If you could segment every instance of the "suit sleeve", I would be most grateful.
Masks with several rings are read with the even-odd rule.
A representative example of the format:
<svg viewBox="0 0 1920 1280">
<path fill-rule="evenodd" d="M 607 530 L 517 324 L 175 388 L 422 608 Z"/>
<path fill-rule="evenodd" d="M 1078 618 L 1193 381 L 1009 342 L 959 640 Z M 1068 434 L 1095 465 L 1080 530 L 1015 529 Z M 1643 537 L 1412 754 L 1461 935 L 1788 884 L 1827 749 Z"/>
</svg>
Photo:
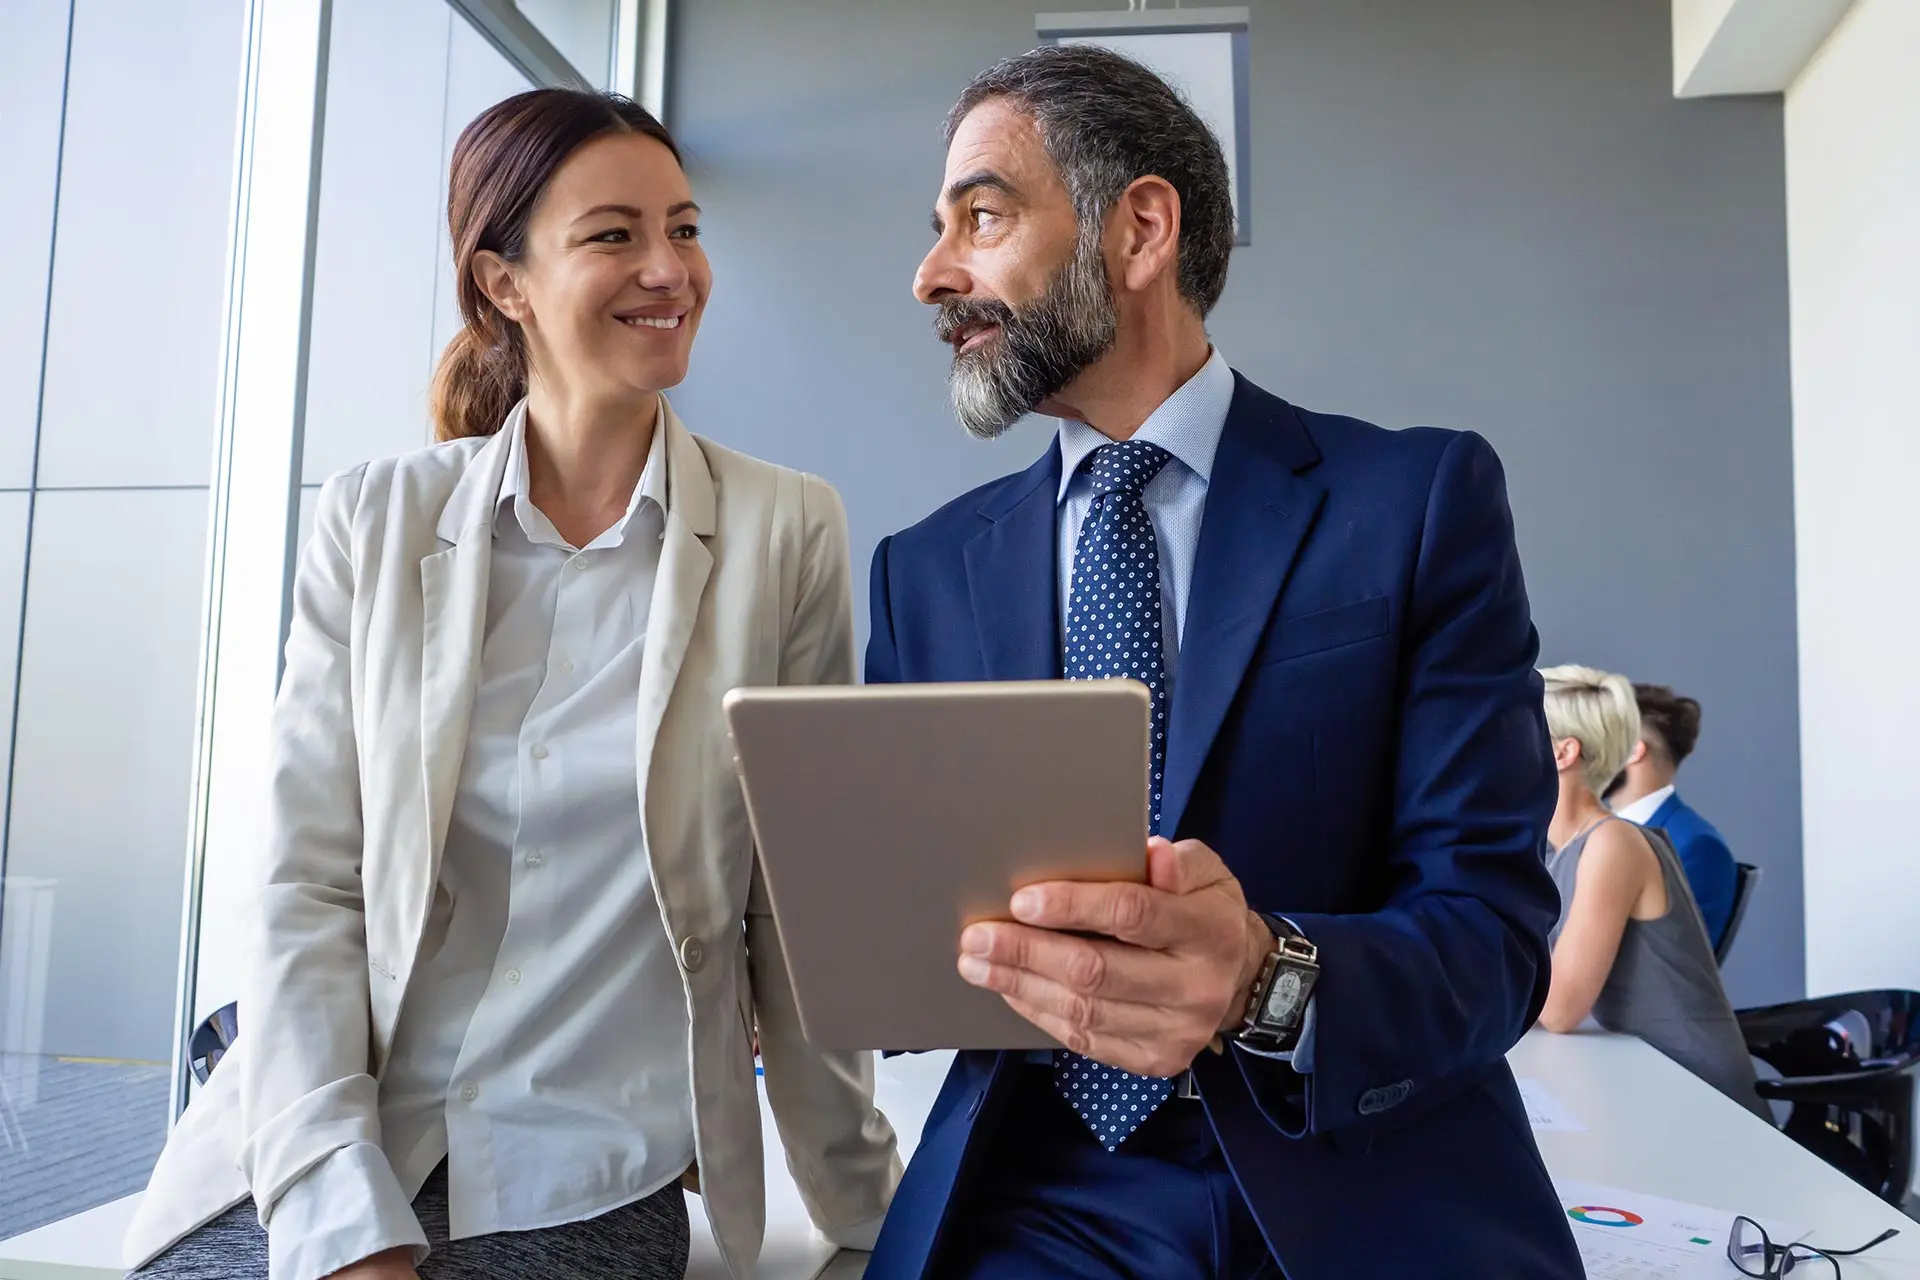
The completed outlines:
<svg viewBox="0 0 1920 1280">
<path fill-rule="evenodd" d="M 791 1171 L 814 1223 L 834 1244 L 870 1249 L 902 1171 L 894 1130 L 874 1105 L 874 1061 L 871 1052 L 826 1052 L 814 1049 L 804 1038 L 778 932 L 756 862 L 747 908 L 746 929 L 751 986 L 767 1093 Z M 845 514 L 838 496 L 823 482 L 809 476 L 802 480 L 803 543 L 793 615 L 782 644 L 778 682 L 783 685 L 848 684 L 854 676 L 851 577 Z"/>
<path fill-rule="evenodd" d="M 358 752 L 352 711 L 350 633 L 355 588 L 348 546 L 363 470 L 329 480 L 316 505 L 316 525 L 297 572 L 284 670 L 272 721 L 268 819 L 258 885 L 254 959 L 243 987 L 238 1014 L 249 1051 L 240 1064 L 243 1143 L 238 1156 L 269 1239 L 269 1273 L 273 1280 L 310 1280 L 385 1249 L 407 1245 L 424 1257 L 425 1238 L 382 1150 L 371 1055 Z"/>
<path fill-rule="evenodd" d="M 869 600 L 870 632 L 866 656 L 865 680 L 870 684 L 897 683 L 901 681 L 898 653 L 893 630 L 889 573 L 891 538 L 883 538 L 876 548 L 871 567 Z"/>
<path fill-rule="evenodd" d="M 1500 465 L 1489 444 L 1468 433 L 1450 441 L 1433 476 L 1411 587 L 1400 668 L 1399 729 L 1392 779 L 1393 819 L 1382 856 L 1388 894 L 1379 910 L 1363 914 L 1286 913 L 1321 952 L 1312 1075 L 1242 1055 L 1235 1059 L 1270 1121 L 1293 1136 L 1360 1124 L 1445 1092 L 1447 1084 L 1498 1061 L 1536 1019 L 1550 983 L 1547 932 L 1557 916 L 1558 895 L 1541 858 L 1557 791 L 1536 663 L 1538 653 Z"/>
</svg>

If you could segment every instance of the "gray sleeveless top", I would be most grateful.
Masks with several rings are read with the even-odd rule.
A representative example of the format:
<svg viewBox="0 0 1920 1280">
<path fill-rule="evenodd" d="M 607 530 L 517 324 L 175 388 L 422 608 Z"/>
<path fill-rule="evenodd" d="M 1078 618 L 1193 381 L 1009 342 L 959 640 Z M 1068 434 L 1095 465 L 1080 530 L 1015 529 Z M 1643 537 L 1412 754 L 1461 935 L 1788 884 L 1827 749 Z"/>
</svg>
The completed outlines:
<svg viewBox="0 0 1920 1280">
<path fill-rule="evenodd" d="M 1703 919 L 1676 854 L 1663 831 L 1642 829 L 1653 849 L 1662 872 L 1670 909 L 1658 919 L 1627 921 L 1613 968 L 1593 1008 L 1594 1019 L 1607 1030 L 1634 1034 L 1771 1124 L 1770 1111 L 1754 1091 L 1755 1075 L 1739 1026 L 1724 990 Z M 1549 938 L 1557 944 L 1574 891 L 1579 858 L 1592 832 L 1605 822 L 1623 820 L 1609 817 L 1549 854 L 1547 865 L 1561 893 L 1561 915 Z"/>
</svg>

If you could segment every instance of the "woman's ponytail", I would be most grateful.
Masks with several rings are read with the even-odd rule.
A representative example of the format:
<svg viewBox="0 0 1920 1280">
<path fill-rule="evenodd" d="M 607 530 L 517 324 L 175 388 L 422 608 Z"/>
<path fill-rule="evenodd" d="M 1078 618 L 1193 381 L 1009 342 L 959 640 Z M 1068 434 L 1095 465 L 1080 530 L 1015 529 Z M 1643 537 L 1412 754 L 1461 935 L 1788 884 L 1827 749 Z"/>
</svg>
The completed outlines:
<svg viewBox="0 0 1920 1280">
<path fill-rule="evenodd" d="M 449 343 L 440 358 L 432 382 L 430 400 L 436 440 L 443 441 L 496 433 L 515 404 L 526 394 L 526 368 L 518 330 L 503 319 L 499 322 L 510 331 L 503 339 L 491 339 L 469 322 Z"/>
</svg>

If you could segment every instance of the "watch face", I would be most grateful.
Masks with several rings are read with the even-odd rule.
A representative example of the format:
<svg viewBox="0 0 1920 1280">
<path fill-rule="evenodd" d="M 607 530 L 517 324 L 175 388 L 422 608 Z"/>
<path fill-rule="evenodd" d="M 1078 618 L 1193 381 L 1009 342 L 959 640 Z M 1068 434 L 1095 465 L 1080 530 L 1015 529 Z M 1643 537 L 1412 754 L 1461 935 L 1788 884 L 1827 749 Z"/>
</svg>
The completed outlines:
<svg viewBox="0 0 1920 1280">
<path fill-rule="evenodd" d="M 1290 1025 L 1295 1019 L 1301 1000 L 1303 982 L 1301 974 L 1297 970 L 1286 968 L 1277 973 L 1266 1002 L 1265 1020 L 1280 1025 Z"/>
</svg>

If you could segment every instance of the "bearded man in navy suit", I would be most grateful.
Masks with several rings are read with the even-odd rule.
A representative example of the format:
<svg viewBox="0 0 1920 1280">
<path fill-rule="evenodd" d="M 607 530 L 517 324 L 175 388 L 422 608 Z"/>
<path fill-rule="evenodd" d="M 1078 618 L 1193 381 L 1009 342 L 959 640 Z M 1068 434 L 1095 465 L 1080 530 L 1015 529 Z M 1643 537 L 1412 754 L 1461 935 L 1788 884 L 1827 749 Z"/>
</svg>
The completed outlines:
<svg viewBox="0 0 1920 1280">
<path fill-rule="evenodd" d="M 1008 922 L 972 926 L 961 937 L 960 971 L 1060 1040 L 1065 1051 L 959 1053 L 869 1262 L 867 1279 L 1065 1280 L 1580 1276 L 1581 1265 L 1504 1057 L 1542 1007 L 1558 900 L 1540 857 L 1556 794 L 1530 618 L 1499 461 L 1479 436 L 1440 430 L 1393 431 L 1293 406 L 1234 372 L 1204 326 L 1224 287 L 1235 226 L 1221 147 L 1188 105 L 1141 65 L 1099 48 L 1058 46 L 1006 61 L 977 77 L 954 108 L 931 248 L 914 283 L 953 352 L 952 399 L 963 426 L 991 438 L 1032 410 L 1061 420 L 1047 453 L 1026 469 L 965 495 L 879 546 L 873 562 L 867 679 L 877 683 L 1129 676 L 1148 685 L 1155 704 L 1148 883 L 1034 885 L 1014 897 Z"/>
</svg>

